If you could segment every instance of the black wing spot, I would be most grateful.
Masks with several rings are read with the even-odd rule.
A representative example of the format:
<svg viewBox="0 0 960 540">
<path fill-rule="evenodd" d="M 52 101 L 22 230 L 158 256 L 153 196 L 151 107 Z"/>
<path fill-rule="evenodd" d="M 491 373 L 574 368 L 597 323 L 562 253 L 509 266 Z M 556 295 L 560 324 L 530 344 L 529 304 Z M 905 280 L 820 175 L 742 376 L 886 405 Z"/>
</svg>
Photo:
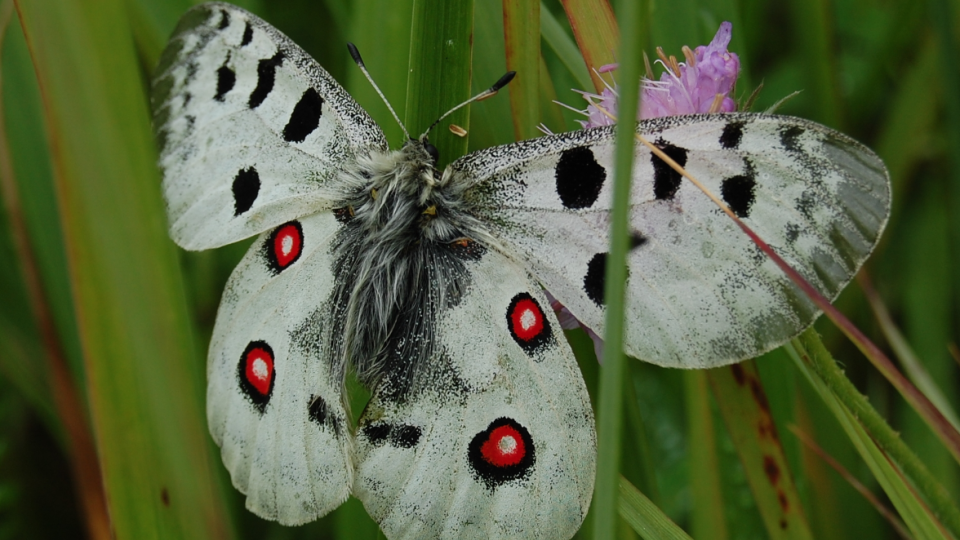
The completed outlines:
<svg viewBox="0 0 960 540">
<path fill-rule="evenodd" d="M 736 122 L 731 122 L 725 125 L 719 141 L 722 147 L 728 149 L 736 149 L 739 145 L 742 139 L 745 122 L 740 121 Z"/>
<path fill-rule="evenodd" d="M 235 86 L 236 80 L 236 73 L 225 64 L 217 69 L 217 90 L 214 99 L 221 102 L 225 101 L 225 95 Z"/>
<path fill-rule="evenodd" d="M 607 253 L 597 253 L 588 263 L 587 268 L 587 272 L 584 277 L 584 290 L 589 298 L 598 306 L 603 306 L 605 302 L 604 294 L 605 292 L 605 282 Z"/>
<path fill-rule="evenodd" d="M 640 247 L 641 247 L 649 242 L 649 238 L 637 231 L 632 231 L 630 238 L 630 249 L 631 251 Z"/>
<path fill-rule="evenodd" d="M 562 203 L 566 208 L 575 209 L 589 208 L 596 202 L 606 179 L 606 170 L 598 164 L 593 153 L 589 147 L 584 146 L 570 149 L 563 151 L 555 169 L 556 189 Z"/>
<path fill-rule="evenodd" d="M 749 216 L 750 210 L 755 200 L 755 193 L 756 181 L 753 172 L 748 172 L 748 174 L 740 175 L 728 178 L 722 181 L 721 192 L 722 198 L 736 215 L 741 218 L 745 218 Z"/>
<path fill-rule="evenodd" d="M 239 216 L 250 209 L 257 198 L 261 184 L 258 172 L 255 168 L 251 166 L 238 172 L 232 184 L 232 188 L 235 204 L 235 216 Z"/>
<path fill-rule="evenodd" d="M 308 408 L 309 418 L 321 427 L 328 427 L 334 431 L 335 436 L 339 437 L 340 433 L 340 422 L 330 410 L 328 405 L 322 397 L 318 395 L 312 395 L 310 404 Z"/>
<path fill-rule="evenodd" d="M 664 161 L 654 154 L 650 154 L 654 171 L 654 195 L 657 200 L 673 199 L 680 186 L 682 180 L 682 176 Z M 659 142 L 656 146 L 675 162 L 682 167 L 686 165 L 687 157 L 687 150 L 668 143 Z"/>
<path fill-rule="evenodd" d="M 403 448 L 411 448 L 417 445 L 423 432 L 420 427 L 411 425 L 399 425 L 393 427 L 391 434 L 391 444 L 396 447 Z"/>
<path fill-rule="evenodd" d="M 301 142 L 318 127 L 322 111 L 323 100 L 317 91 L 312 87 L 307 89 L 295 107 L 287 124 L 283 132 L 284 139 L 289 142 Z"/>
<path fill-rule="evenodd" d="M 362 434 L 367 437 L 371 444 L 378 446 L 387 440 L 390 434 L 392 427 L 390 424 L 382 423 L 378 423 L 374 424 L 368 424 L 361 429 Z"/>
<path fill-rule="evenodd" d="M 229 13 L 225 10 L 221 10 L 221 16 L 220 20 L 218 24 L 218 30 L 224 30 L 229 26 L 230 22 L 230 17 Z"/>
<path fill-rule="evenodd" d="M 780 142 L 785 149 L 792 152 L 796 152 L 801 150 L 799 138 L 805 131 L 802 127 L 794 125 L 782 130 L 780 134 Z"/>
<path fill-rule="evenodd" d="M 258 77 L 257 85 L 250 96 L 248 104 L 251 109 L 257 108 L 266 98 L 272 90 L 274 85 L 276 68 L 281 65 L 284 59 L 284 55 L 282 51 L 278 51 L 272 58 L 260 60 L 257 67 Z"/>
<path fill-rule="evenodd" d="M 245 24 L 245 28 L 240 46 L 245 46 L 249 44 L 252 40 L 253 34 L 253 30 L 248 20 Z"/>
</svg>

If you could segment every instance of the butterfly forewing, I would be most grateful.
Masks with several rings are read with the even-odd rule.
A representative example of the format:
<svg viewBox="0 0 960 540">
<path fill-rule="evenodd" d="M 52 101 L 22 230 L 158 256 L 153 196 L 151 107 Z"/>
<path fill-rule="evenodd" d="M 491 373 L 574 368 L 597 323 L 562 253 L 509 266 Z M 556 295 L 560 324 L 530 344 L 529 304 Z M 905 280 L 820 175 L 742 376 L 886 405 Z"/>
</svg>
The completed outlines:
<svg viewBox="0 0 960 540">
<path fill-rule="evenodd" d="M 637 144 L 630 215 L 633 248 L 629 256 L 626 347 L 629 354 L 663 366 L 710 367 L 755 356 L 796 335 L 819 314 L 811 302 L 706 196 L 643 146 Z M 638 130 L 699 179 L 826 296 L 832 298 L 849 281 L 876 244 L 889 212 L 889 184 L 885 167 L 874 153 L 852 140 L 822 126 L 794 118 L 749 114 L 660 118 L 639 123 Z M 604 317 L 603 294 L 613 176 L 613 128 L 599 128 L 547 137 L 474 153 L 451 165 L 448 175 L 474 185 L 465 193 L 475 213 L 505 239 L 549 291 L 591 328 L 601 332 Z"/>
<path fill-rule="evenodd" d="M 358 155 L 388 149 L 382 131 L 326 71 L 284 35 L 254 15 L 228 4 L 205 4 L 192 9 L 181 19 L 154 75 L 152 100 L 171 235 L 182 246 L 189 249 L 204 249 L 234 242 L 295 218 L 330 208 L 330 201 L 338 195 L 332 184 L 343 167 L 353 163 Z"/>
<path fill-rule="evenodd" d="M 352 437 L 341 394 L 343 381 L 342 368 L 329 359 L 329 298 L 336 279 L 331 269 L 330 250 L 338 225 L 332 214 L 322 213 L 278 226 L 258 237 L 227 283 L 210 346 L 208 369 L 208 422 L 215 441 L 221 446 L 223 459 L 235 486 L 247 495 L 247 507 L 259 515 L 288 525 L 311 521 L 335 508 L 347 498 L 352 482 Z"/>
<path fill-rule="evenodd" d="M 479 261 L 466 264 L 469 285 L 462 299 L 437 320 L 438 348 L 413 385 L 387 377 L 378 387 L 361 420 L 357 435 L 358 465 L 355 492 L 389 538 L 569 538 L 576 532 L 587 510 L 593 486 L 595 447 L 592 410 L 578 367 L 557 320 L 538 285 L 522 269 L 497 252 L 487 249 Z M 397 387 L 410 388 L 403 396 L 396 392 Z"/>
</svg>

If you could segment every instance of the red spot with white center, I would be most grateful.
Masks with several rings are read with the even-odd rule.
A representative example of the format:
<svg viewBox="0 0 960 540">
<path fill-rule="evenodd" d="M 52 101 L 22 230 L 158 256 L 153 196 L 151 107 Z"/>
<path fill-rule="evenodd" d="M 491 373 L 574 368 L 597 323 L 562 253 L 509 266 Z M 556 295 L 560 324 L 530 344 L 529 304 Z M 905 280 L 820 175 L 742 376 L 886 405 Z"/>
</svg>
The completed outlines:
<svg viewBox="0 0 960 540">
<path fill-rule="evenodd" d="M 277 229 L 273 236 L 273 253 L 276 266 L 280 269 L 284 269 L 298 259 L 302 250 L 302 244 L 303 238 L 299 223 L 294 222 L 283 225 Z"/>
<path fill-rule="evenodd" d="M 514 304 L 510 317 L 513 332 L 516 337 L 525 341 L 529 341 L 538 336 L 544 330 L 544 316 L 538 305 L 531 298 L 522 298 Z"/>
<path fill-rule="evenodd" d="M 263 396 L 267 396 L 269 394 L 274 373 L 274 359 L 272 353 L 267 347 L 255 346 L 248 349 L 245 355 L 245 370 L 244 374 L 247 380 L 253 388 Z"/>
<path fill-rule="evenodd" d="M 507 467 L 517 465 L 527 453 L 523 439 L 518 431 L 510 425 L 503 425 L 492 430 L 488 439 L 481 445 L 480 452 L 485 461 L 497 467 Z"/>
</svg>

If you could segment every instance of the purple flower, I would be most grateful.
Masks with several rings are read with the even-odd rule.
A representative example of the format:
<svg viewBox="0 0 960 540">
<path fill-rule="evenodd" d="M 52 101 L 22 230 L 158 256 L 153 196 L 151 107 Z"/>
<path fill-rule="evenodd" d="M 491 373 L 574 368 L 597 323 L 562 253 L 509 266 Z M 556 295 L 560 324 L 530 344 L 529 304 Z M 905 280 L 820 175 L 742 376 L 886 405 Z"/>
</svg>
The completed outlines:
<svg viewBox="0 0 960 540">
<path fill-rule="evenodd" d="M 638 120 L 665 116 L 734 111 L 737 105 L 729 95 L 733 89 L 739 72 L 740 64 L 738 56 L 727 50 L 732 34 L 732 24 L 724 21 L 709 46 L 698 46 L 693 52 L 687 47 L 682 48 L 686 62 L 678 62 L 674 56 L 668 57 L 658 48 L 659 63 L 667 69 L 657 81 L 644 78 L 641 82 L 641 99 Z M 618 92 L 616 86 L 606 89 L 600 94 L 582 93 L 590 104 L 585 112 L 589 120 L 580 122 L 584 128 L 611 125 L 616 122 L 604 113 L 601 108 L 616 117 Z M 600 73 L 616 70 L 616 63 L 599 68 Z"/>
</svg>

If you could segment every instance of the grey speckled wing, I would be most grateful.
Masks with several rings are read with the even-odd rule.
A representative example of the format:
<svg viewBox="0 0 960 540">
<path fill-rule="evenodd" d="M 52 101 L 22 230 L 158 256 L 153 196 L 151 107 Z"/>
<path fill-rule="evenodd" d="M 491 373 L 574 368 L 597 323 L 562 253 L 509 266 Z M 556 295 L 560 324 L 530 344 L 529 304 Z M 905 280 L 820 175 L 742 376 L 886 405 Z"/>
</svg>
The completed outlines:
<svg viewBox="0 0 960 540">
<path fill-rule="evenodd" d="M 781 344 L 807 327 L 820 312 L 705 195 L 638 143 L 635 158 L 630 216 L 635 246 L 629 256 L 626 351 L 631 355 L 659 365 L 692 368 L 717 366 L 756 356 Z M 823 294 L 832 299 L 846 285 L 876 245 L 890 212 L 890 184 L 884 164 L 872 151 L 840 133 L 808 121 L 788 117 L 737 113 L 663 118 L 641 122 L 637 129 L 707 186 Z M 451 183 L 465 185 L 465 197 L 471 212 L 491 229 L 545 286 L 585 324 L 602 334 L 604 277 L 613 180 L 613 128 L 598 128 L 550 136 L 473 153 L 453 163 L 445 173 Z"/>
<path fill-rule="evenodd" d="M 339 195 L 332 183 L 342 168 L 354 166 L 357 157 L 388 150 L 382 131 L 326 71 L 287 37 L 251 13 L 228 4 L 212 3 L 194 7 L 182 17 L 155 70 L 152 86 L 153 123 L 159 149 L 171 235 L 183 248 L 199 250 L 224 245 L 259 233 L 290 220 L 331 208 L 331 200 Z"/>
</svg>

